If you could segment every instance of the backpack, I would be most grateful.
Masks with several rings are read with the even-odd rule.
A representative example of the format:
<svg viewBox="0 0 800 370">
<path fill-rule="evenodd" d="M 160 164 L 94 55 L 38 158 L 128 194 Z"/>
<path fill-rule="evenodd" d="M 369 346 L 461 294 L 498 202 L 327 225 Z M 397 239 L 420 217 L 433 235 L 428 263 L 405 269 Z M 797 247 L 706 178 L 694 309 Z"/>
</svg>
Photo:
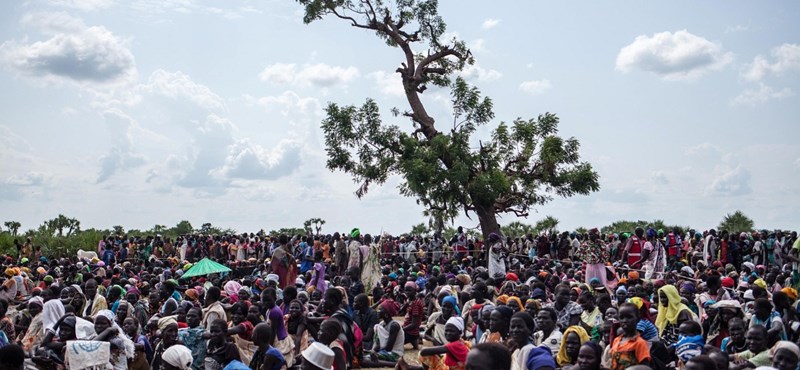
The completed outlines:
<svg viewBox="0 0 800 370">
<path fill-rule="evenodd" d="M 363 343 L 364 335 L 361 329 L 358 324 L 354 321 L 353 322 L 353 336 L 355 348 L 361 348 L 363 347 Z"/>
</svg>

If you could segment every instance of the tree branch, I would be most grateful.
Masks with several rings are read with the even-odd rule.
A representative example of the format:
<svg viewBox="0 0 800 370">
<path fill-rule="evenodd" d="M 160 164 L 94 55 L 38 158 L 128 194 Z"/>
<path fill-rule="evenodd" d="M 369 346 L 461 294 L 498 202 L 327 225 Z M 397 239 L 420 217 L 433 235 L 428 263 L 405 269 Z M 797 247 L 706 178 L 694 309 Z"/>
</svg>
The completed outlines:
<svg viewBox="0 0 800 370">
<path fill-rule="evenodd" d="M 335 7 L 331 6 L 329 8 L 334 15 L 341 19 L 348 20 L 352 22 L 351 25 L 352 26 L 360 28 L 369 29 L 375 29 L 375 28 L 368 25 L 358 23 L 353 17 L 347 16 L 340 14 L 336 11 Z"/>
<path fill-rule="evenodd" d="M 461 53 L 449 47 L 445 47 L 444 49 L 437 52 L 433 54 L 429 55 L 420 62 L 416 70 L 414 77 L 415 80 L 421 80 L 422 74 L 426 71 L 426 67 L 430 64 L 439 60 L 445 58 L 449 56 L 456 56 L 460 60 L 464 60 L 464 55 Z"/>
</svg>

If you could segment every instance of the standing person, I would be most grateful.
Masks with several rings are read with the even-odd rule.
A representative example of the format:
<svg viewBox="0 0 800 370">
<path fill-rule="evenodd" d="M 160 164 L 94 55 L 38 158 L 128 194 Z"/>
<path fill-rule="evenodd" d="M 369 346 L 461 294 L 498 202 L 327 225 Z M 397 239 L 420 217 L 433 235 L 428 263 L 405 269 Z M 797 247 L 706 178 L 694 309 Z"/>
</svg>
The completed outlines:
<svg viewBox="0 0 800 370">
<path fill-rule="evenodd" d="M 364 256 L 361 252 L 361 241 L 360 243 L 361 236 L 359 228 L 353 228 L 350 235 L 351 240 L 347 247 L 349 258 L 347 266 L 348 270 L 354 268 L 360 271 L 363 265 Z"/>
<path fill-rule="evenodd" d="M 301 264 L 300 271 L 302 275 L 309 271 L 314 267 L 315 259 L 313 245 L 305 241 L 300 243 L 303 247 L 301 254 Z"/>
<path fill-rule="evenodd" d="M 462 226 L 459 226 L 451 244 L 452 244 L 454 252 L 453 260 L 457 261 L 461 261 L 461 259 L 465 257 L 468 252 L 467 245 L 467 237 L 464 231 Z"/>
<path fill-rule="evenodd" d="M 717 253 L 718 253 L 719 242 L 717 238 L 716 230 L 712 229 L 708 231 L 708 235 L 704 238 L 703 249 L 703 259 L 707 264 L 707 266 L 711 266 L 713 261 L 718 259 Z"/>
<path fill-rule="evenodd" d="M 668 260 L 669 266 L 673 266 L 675 262 L 681 260 L 682 256 L 681 254 L 683 242 L 680 236 L 680 231 L 678 227 L 673 227 L 670 233 L 666 234 L 666 246 L 668 254 Z"/>
<path fill-rule="evenodd" d="M 586 272 L 585 281 L 588 285 L 594 278 L 599 279 L 603 286 L 607 286 L 607 271 L 605 265 L 609 260 L 609 250 L 603 246 L 600 240 L 599 230 L 595 227 L 589 231 L 589 239 L 586 243 L 582 244 L 576 253 L 578 258 L 586 263 Z"/>
<path fill-rule="evenodd" d="M 634 232 L 634 235 L 629 238 L 625 246 L 623 255 L 623 259 L 632 269 L 635 264 L 641 260 L 642 251 L 644 244 L 644 231 L 641 227 L 637 227 Z"/>
<path fill-rule="evenodd" d="M 345 243 L 342 239 L 341 235 L 337 231 L 333 235 L 334 261 L 336 269 L 337 275 L 343 275 L 346 271 L 349 258 L 348 255 L 348 251 Z"/>
<path fill-rule="evenodd" d="M 271 271 L 279 276 L 279 284 L 281 288 L 285 288 L 286 286 L 295 284 L 297 276 L 297 266 L 289 244 L 288 236 L 284 234 L 279 236 L 279 245 L 273 253 L 271 263 Z"/>
<path fill-rule="evenodd" d="M 508 255 L 508 248 L 503 244 L 502 239 L 498 234 L 493 232 L 489 236 L 488 241 L 489 245 L 488 252 L 488 272 L 490 277 L 493 278 L 502 277 L 506 275 L 506 268 L 505 261 Z"/>
<path fill-rule="evenodd" d="M 645 279 L 662 279 L 666 263 L 666 258 L 663 244 L 658 240 L 656 231 L 652 228 L 648 228 L 647 233 L 647 238 L 642 249 L 641 258 L 629 267 L 634 268 L 643 268 L 645 271 Z"/>
</svg>

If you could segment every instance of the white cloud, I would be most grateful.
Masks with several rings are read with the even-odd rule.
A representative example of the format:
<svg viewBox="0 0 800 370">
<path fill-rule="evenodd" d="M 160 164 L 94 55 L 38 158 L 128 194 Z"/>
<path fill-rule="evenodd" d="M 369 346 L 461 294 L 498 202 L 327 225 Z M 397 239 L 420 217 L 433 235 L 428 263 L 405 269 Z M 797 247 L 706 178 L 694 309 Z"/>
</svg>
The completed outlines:
<svg viewBox="0 0 800 370">
<path fill-rule="evenodd" d="M 141 92 L 147 92 L 172 98 L 183 98 L 188 99 L 199 106 L 207 109 L 216 110 L 225 110 L 225 104 L 223 99 L 206 86 L 193 81 L 190 76 L 180 71 L 174 72 L 170 72 L 160 69 L 152 73 L 149 78 L 148 83 L 140 87 Z"/>
<path fill-rule="evenodd" d="M 769 86 L 767 86 L 762 83 L 758 89 L 747 89 L 737 96 L 731 101 L 731 105 L 749 105 L 753 106 L 764 103 L 770 100 L 787 98 L 795 94 L 793 92 L 790 88 L 785 88 L 780 90 L 776 90 Z"/>
<path fill-rule="evenodd" d="M 483 22 L 482 27 L 484 29 L 490 29 L 495 27 L 502 21 L 499 19 L 494 19 L 488 18 L 490 19 L 487 19 Z"/>
<path fill-rule="evenodd" d="M 470 51 L 478 53 L 484 53 L 488 51 L 488 50 L 485 45 L 485 39 L 481 38 L 478 38 L 468 45 Z"/>
<path fill-rule="evenodd" d="M 525 81 L 520 84 L 519 89 L 524 92 L 531 94 L 539 94 L 543 93 L 551 88 L 552 86 L 551 82 L 547 78 L 542 80 L 535 80 Z"/>
<path fill-rule="evenodd" d="M 0 47 L 0 61 L 12 70 L 32 78 L 50 80 L 67 80 L 81 84 L 90 83 L 99 83 L 103 84 L 129 81 L 135 78 L 136 73 L 135 60 L 125 41 L 119 38 L 103 26 L 86 27 L 80 20 L 61 13 L 45 13 L 41 18 L 31 15 L 24 16 L 22 20 L 24 24 L 33 26 L 48 34 L 52 34 L 51 38 L 29 44 L 25 41 L 21 43 L 14 40 L 4 42 Z"/>
<path fill-rule="evenodd" d="M 730 26 L 726 27 L 725 33 L 732 33 L 748 31 L 750 28 L 750 24 L 744 25 L 738 24 L 734 26 Z"/>
<path fill-rule="evenodd" d="M 50 176 L 46 174 L 38 172 L 29 172 L 22 175 L 12 175 L 6 180 L 6 184 L 10 185 L 21 186 L 31 186 L 42 185 L 50 179 Z"/>
<path fill-rule="evenodd" d="M 660 184 L 669 184 L 670 181 L 665 173 L 661 171 L 652 171 L 651 174 L 651 178 L 655 183 Z"/>
<path fill-rule="evenodd" d="M 247 140 L 240 140 L 229 146 L 229 151 L 224 164 L 216 173 L 225 177 L 252 180 L 274 180 L 290 174 L 299 168 L 301 161 L 301 144 L 298 140 L 284 139 L 270 150 L 251 143 Z"/>
<path fill-rule="evenodd" d="M 721 155 L 722 153 L 719 147 L 711 143 L 707 142 L 702 143 L 691 147 L 684 148 L 684 154 L 692 156 L 710 152 L 715 155 Z"/>
<path fill-rule="evenodd" d="M 467 80 L 477 80 L 483 82 L 489 82 L 497 80 L 502 77 L 502 74 L 496 70 L 492 69 L 487 69 L 476 63 L 474 64 L 465 66 L 463 70 L 457 73 Z"/>
<path fill-rule="evenodd" d="M 49 3 L 56 6 L 84 11 L 90 11 L 109 7 L 113 4 L 114 0 L 48 0 Z"/>
<path fill-rule="evenodd" d="M 705 195 L 722 196 L 736 196 L 745 195 L 751 193 L 752 191 L 750 184 L 751 175 L 749 171 L 740 165 L 733 169 L 725 171 L 715 177 L 710 185 L 706 188 Z"/>
<path fill-rule="evenodd" d="M 751 64 L 748 65 L 748 69 L 742 75 L 746 80 L 755 81 L 762 79 L 766 74 L 771 73 L 779 76 L 785 72 L 796 70 L 800 70 L 800 45 L 785 43 L 782 45 L 772 49 L 771 54 L 775 61 L 771 62 L 765 57 L 761 55 L 756 56 Z"/>
<path fill-rule="evenodd" d="M 247 96 L 247 100 L 254 100 L 258 104 L 270 108 L 277 107 L 283 116 L 288 116 L 296 114 L 300 114 L 308 116 L 320 116 L 322 113 L 322 108 L 318 100 L 312 97 L 302 97 L 293 91 L 287 91 L 277 96 L 268 96 L 257 99 Z"/>
<path fill-rule="evenodd" d="M 337 66 L 331 66 L 322 63 L 310 64 L 306 64 L 300 67 L 294 64 L 277 63 L 265 67 L 259 74 L 259 79 L 276 84 L 290 84 L 302 86 L 307 86 L 311 85 L 319 87 L 329 87 L 348 82 L 359 76 L 359 70 L 352 66 L 345 67 Z"/>
<path fill-rule="evenodd" d="M 79 32 L 87 28 L 84 22 L 80 19 L 72 16 L 65 12 L 37 12 L 35 13 L 27 13 L 22 16 L 20 22 L 23 26 L 36 28 L 40 31 L 46 34 L 71 33 Z"/>
<path fill-rule="evenodd" d="M 136 124 L 134 119 L 119 110 L 109 110 L 104 113 L 103 116 L 112 138 L 112 145 L 108 153 L 99 158 L 100 168 L 96 179 L 96 183 L 102 183 L 118 172 L 138 167 L 144 164 L 145 160 L 144 156 L 135 153 L 133 141 L 131 134 Z"/>
<path fill-rule="evenodd" d="M 397 96 L 402 96 L 405 94 L 401 76 L 397 73 L 388 73 L 384 71 L 378 71 L 367 74 L 367 76 L 373 80 L 377 89 L 386 95 Z"/>
<path fill-rule="evenodd" d="M 721 69 L 733 60 L 733 53 L 723 52 L 721 45 L 710 41 L 702 37 L 692 34 L 685 30 L 681 30 L 674 33 L 668 32 L 657 33 L 652 36 L 641 35 L 636 37 L 633 43 L 621 49 L 616 59 L 616 69 L 624 73 L 637 69 L 657 74 L 666 80 L 679 80 L 696 78 L 710 71 Z"/>
</svg>

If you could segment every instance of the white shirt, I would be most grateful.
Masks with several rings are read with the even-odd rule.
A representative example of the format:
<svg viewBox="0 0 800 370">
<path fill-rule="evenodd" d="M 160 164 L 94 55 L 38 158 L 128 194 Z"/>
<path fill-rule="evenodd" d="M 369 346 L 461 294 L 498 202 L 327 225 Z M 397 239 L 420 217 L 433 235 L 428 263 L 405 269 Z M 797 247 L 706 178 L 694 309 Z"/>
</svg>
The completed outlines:
<svg viewBox="0 0 800 370">
<path fill-rule="evenodd" d="M 554 329 L 551 333 L 547 338 L 543 338 L 544 334 L 543 331 L 538 331 L 533 334 L 533 344 L 536 346 L 544 345 L 551 349 L 553 356 L 556 356 L 560 348 L 562 338 L 562 334 L 559 329 Z"/>
</svg>

